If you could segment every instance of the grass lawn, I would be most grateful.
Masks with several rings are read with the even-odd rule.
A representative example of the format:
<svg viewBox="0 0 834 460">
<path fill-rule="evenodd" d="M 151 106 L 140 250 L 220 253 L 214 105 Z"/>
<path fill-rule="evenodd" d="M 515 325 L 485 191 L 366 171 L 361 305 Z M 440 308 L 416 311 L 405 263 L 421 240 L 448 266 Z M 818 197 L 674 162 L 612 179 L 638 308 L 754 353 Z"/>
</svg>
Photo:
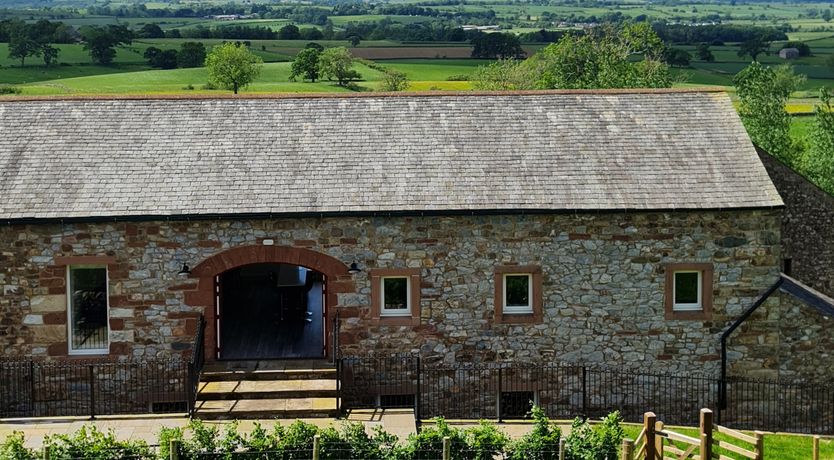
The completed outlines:
<svg viewBox="0 0 834 460">
<path fill-rule="evenodd" d="M 21 69 L 13 68 L 0 70 L 0 82 L 19 84 L 24 94 L 36 95 L 85 94 L 134 94 L 212 92 L 201 89 L 208 80 L 205 68 L 162 70 L 146 70 L 148 67 L 136 66 L 129 69 L 123 66 L 106 67 L 74 65 L 47 70 L 41 66 Z M 470 81 L 447 81 L 450 76 L 470 75 L 478 65 L 482 65 L 489 61 L 460 59 L 408 59 L 404 60 L 387 60 L 382 62 L 383 67 L 403 71 L 412 82 L 410 89 L 415 91 L 434 90 L 467 90 L 472 88 Z M 287 62 L 265 63 L 258 79 L 243 91 L 260 93 L 269 92 L 325 92 L 348 91 L 330 82 L 289 82 L 291 64 Z M 371 89 L 378 88 L 383 73 L 357 62 L 355 68 L 363 76 L 363 81 L 358 82 L 359 86 Z M 15 71 L 21 71 L 23 75 L 16 75 Z M 49 78 L 58 75 L 65 78 Z M 195 89 L 187 89 L 189 84 Z"/>
<path fill-rule="evenodd" d="M 59 94 L 133 94 L 211 92 L 212 91 L 200 91 L 207 80 L 206 68 L 187 69 L 158 70 L 100 75 L 44 81 L 20 86 L 24 94 L 38 95 Z M 248 92 L 336 92 L 348 90 L 329 82 L 306 83 L 289 81 L 290 63 L 265 63 L 258 79 L 243 91 Z M 380 72 L 358 63 L 355 68 L 363 77 L 365 81 L 359 82 L 360 86 L 375 86 L 381 76 Z M 195 90 L 186 90 L 187 85 L 192 85 Z"/>
<path fill-rule="evenodd" d="M 782 434 L 765 434 L 764 458 L 768 460 L 807 460 L 811 458 L 812 446 L 812 437 L 800 435 Z M 834 439 L 822 439 L 820 443 L 820 459 L 834 459 Z M 632 439 L 637 437 L 642 427 L 637 425 L 625 425 L 626 437 Z M 698 428 L 683 428 L 675 427 L 670 430 L 689 436 L 698 438 Z M 745 457 L 720 449 L 719 453 L 729 458 L 741 460 Z M 751 446 L 734 440 L 733 443 L 749 450 Z M 723 440 L 730 440 L 726 436 L 716 433 L 716 439 Z"/>
</svg>

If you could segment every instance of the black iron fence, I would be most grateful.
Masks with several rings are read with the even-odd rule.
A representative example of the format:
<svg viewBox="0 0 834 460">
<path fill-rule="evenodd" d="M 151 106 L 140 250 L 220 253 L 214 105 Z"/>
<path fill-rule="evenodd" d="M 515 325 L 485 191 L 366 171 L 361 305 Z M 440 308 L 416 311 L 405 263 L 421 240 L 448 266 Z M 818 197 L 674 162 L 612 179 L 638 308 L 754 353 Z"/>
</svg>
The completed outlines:
<svg viewBox="0 0 834 460">
<path fill-rule="evenodd" d="M 644 412 L 653 411 L 668 425 L 697 425 L 699 408 L 712 408 L 723 425 L 735 428 L 795 432 L 834 433 L 834 384 L 791 383 L 737 378 L 730 378 L 723 382 L 715 377 L 644 372 L 615 367 L 555 363 L 537 364 L 501 363 L 482 364 L 464 363 L 426 365 L 418 355 L 399 354 L 340 357 L 337 361 L 341 383 L 341 409 L 380 407 L 413 407 L 419 421 L 441 416 L 452 419 L 487 419 L 500 420 L 526 417 L 533 403 L 540 406 L 550 418 L 571 419 L 577 416 L 599 418 L 615 410 L 619 410 L 626 421 L 640 422 Z M 726 402 L 720 397 L 726 388 Z"/>
<path fill-rule="evenodd" d="M 124 361 L 92 360 L 46 361 L 31 359 L 0 359 L 0 418 L 86 416 L 152 413 L 189 413 L 193 411 L 200 374 L 203 364 L 203 322 L 201 318 L 193 349 L 188 358 L 177 357 Z"/>
</svg>

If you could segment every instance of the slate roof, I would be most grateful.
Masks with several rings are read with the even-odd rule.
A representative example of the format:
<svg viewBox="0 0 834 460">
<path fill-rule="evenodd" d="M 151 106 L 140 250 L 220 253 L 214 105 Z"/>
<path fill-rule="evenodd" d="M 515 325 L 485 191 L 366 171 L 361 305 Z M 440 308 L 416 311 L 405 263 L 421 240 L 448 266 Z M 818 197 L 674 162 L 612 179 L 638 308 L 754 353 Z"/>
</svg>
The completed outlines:
<svg viewBox="0 0 834 460">
<path fill-rule="evenodd" d="M 424 212 L 518 212 L 759 208 L 783 205 L 726 94 L 715 92 L 673 91 L 572 92 L 338 97 L 290 97 L 6 100 L 0 103 L 0 220 L 187 215 Z"/>
</svg>

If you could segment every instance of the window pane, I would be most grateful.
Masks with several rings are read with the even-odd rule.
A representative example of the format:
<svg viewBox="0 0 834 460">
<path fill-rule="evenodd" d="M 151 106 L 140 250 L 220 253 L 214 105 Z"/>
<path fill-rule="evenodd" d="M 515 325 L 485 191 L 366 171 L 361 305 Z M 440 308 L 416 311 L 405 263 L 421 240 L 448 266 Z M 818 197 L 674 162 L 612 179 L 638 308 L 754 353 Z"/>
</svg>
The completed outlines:
<svg viewBox="0 0 834 460">
<path fill-rule="evenodd" d="M 530 306 L 529 291 L 529 285 L 530 279 L 529 275 L 508 275 L 505 279 L 506 301 L 506 306 L 510 307 L 517 306 Z"/>
<path fill-rule="evenodd" d="M 95 349 L 106 349 L 108 345 L 106 268 L 72 268 L 70 272 L 71 314 L 72 319 L 71 332 L 72 349 L 76 350 Z"/>
<path fill-rule="evenodd" d="M 679 272 L 675 274 L 675 304 L 698 304 L 698 283 L 699 273 L 695 272 Z"/>
<path fill-rule="evenodd" d="M 405 310 L 408 308 L 407 299 L 408 292 L 407 291 L 407 278 L 403 277 L 399 278 L 383 278 L 383 308 L 389 310 Z"/>
</svg>

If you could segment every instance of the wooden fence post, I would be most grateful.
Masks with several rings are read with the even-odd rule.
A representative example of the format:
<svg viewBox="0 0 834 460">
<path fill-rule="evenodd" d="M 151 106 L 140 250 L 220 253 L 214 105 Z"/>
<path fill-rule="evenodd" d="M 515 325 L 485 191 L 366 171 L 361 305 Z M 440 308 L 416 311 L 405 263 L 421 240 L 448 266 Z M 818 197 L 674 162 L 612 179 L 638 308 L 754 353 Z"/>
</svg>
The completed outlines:
<svg viewBox="0 0 834 460">
<path fill-rule="evenodd" d="M 658 436 L 656 432 L 663 431 L 664 426 L 663 422 L 657 421 L 655 427 L 655 456 L 659 459 L 663 459 L 664 451 L 664 436 Z"/>
<path fill-rule="evenodd" d="M 645 459 L 648 460 L 655 460 L 655 426 L 657 419 L 656 415 L 652 412 L 646 412 L 643 417 L 644 421 L 644 427 L 646 440 Z"/>
<path fill-rule="evenodd" d="M 177 439 L 170 439 L 169 444 L 169 460 L 179 460 L 180 445 L 181 441 Z"/>
<path fill-rule="evenodd" d="M 622 442 L 622 453 L 621 460 L 633 460 L 634 448 L 634 442 L 629 439 L 624 439 Z"/>
<path fill-rule="evenodd" d="M 442 459 L 445 460 L 450 460 L 451 456 L 450 445 L 450 439 L 448 436 L 443 438 L 442 443 Z"/>
<path fill-rule="evenodd" d="M 764 460 L 764 433 L 760 431 L 755 431 L 754 436 L 756 439 L 755 451 L 756 455 L 756 460 Z"/>
<path fill-rule="evenodd" d="M 562 436 L 559 441 L 559 445 L 558 458 L 560 460 L 565 460 L 565 459 L 566 451 L 565 453 L 566 445 L 566 439 Z"/>
<path fill-rule="evenodd" d="M 705 408 L 700 410 L 700 422 L 699 426 L 700 434 L 700 456 L 704 459 L 712 459 L 713 429 L 713 412 L 709 409 Z"/>
<path fill-rule="evenodd" d="M 812 459 L 815 460 L 819 460 L 819 450 L 820 436 L 816 434 L 813 438 L 813 442 Z"/>
<path fill-rule="evenodd" d="M 48 445 L 44 445 L 43 448 L 43 460 L 50 460 L 50 448 Z"/>
<path fill-rule="evenodd" d="M 313 442 L 313 454 L 312 459 L 315 460 L 319 460 L 320 458 L 320 435 L 316 434 L 318 435 L 314 435 Z"/>
</svg>

